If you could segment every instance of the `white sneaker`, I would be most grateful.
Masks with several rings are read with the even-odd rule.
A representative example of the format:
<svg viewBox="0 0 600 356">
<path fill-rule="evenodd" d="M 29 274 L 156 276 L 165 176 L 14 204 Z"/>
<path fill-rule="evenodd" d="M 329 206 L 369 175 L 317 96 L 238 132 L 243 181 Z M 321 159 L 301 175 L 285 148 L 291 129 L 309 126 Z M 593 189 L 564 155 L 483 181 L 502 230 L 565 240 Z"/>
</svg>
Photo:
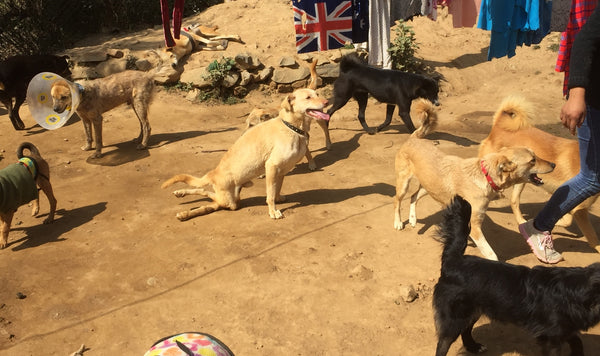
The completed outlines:
<svg viewBox="0 0 600 356">
<path fill-rule="evenodd" d="M 551 233 L 547 231 L 538 231 L 533 225 L 533 220 L 529 220 L 526 222 L 519 225 L 519 230 L 520 232 L 526 240 L 533 252 L 539 260 L 545 263 L 554 264 L 563 260 L 562 255 L 553 248 L 553 242 Z"/>
</svg>

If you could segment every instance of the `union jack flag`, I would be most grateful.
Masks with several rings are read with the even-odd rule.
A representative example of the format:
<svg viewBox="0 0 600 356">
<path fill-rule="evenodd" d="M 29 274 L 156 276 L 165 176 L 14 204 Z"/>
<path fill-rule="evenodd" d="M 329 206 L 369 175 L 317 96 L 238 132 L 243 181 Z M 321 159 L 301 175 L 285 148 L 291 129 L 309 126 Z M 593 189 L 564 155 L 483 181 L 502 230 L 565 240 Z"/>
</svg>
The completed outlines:
<svg viewBox="0 0 600 356">
<path fill-rule="evenodd" d="M 296 47 L 298 53 L 329 50 L 343 47 L 347 43 L 352 43 L 352 37 L 353 11 L 351 0 L 293 0 L 294 21 L 296 37 Z"/>
</svg>

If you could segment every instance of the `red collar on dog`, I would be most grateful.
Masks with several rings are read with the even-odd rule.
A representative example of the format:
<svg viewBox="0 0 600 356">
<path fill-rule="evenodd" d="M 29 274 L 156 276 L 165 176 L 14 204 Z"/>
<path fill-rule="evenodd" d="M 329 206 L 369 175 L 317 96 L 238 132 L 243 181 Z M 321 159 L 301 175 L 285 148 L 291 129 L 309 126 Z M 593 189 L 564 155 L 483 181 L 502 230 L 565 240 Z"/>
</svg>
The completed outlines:
<svg viewBox="0 0 600 356">
<path fill-rule="evenodd" d="M 485 175 L 486 179 L 494 191 L 499 191 L 500 189 L 494 182 L 487 171 L 484 166 L 484 162 L 482 159 L 480 162 L 481 172 Z"/>
</svg>

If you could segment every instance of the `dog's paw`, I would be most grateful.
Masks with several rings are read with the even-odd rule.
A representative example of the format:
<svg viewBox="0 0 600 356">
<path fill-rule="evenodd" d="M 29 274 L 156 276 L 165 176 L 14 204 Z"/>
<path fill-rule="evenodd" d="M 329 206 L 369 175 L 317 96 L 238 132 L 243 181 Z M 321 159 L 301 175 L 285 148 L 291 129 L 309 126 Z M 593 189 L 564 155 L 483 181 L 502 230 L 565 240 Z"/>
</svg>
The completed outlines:
<svg viewBox="0 0 600 356">
<path fill-rule="evenodd" d="M 177 219 L 179 219 L 181 221 L 185 221 L 189 219 L 189 212 L 187 211 L 183 211 L 176 214 Z"/>
<path fill-rule="evenodd" d="M 43 224 L 49 224 L 53 222 L 54 222 L 54 218 L 51 218 L 50 217 L 46 218 L 43 222 Z"/>
<path fill-rule="evenodd" d="M 468 352 L 473 353 L 482 353 L 486 351 L 487 351 L 487 347 L 485 345 L 478 343 L 474 343 L 473 345 L 465 346 L 465 350 L 466 348 Z"/>
<path fill-rule="evenodd" d="M 314 161 L 310 161 L 309 163 L 308 161 L 308 167 L 310 171 L 315 171 L 317 168 L 317 166 L 315 162 Z"/>
<path fill-rule="evenodd" d="M 102 153 L 100 152 L 95 152 L 94 154 L 90 155 L 89 159 L 98 159 L 102 157 Z"/>
<path fill-rule="evenodd" d="M 185 196 L 186 194 L 185 190 L 175 190 L 177 191 L 173 191 L 173 195 L 176 197 L 181 198 Z"/>
<path fill-rule="evenodd" d="M 137 145 L 136 148 L 136 149 L 140 150 L 144 150 L 147 149 L 147 145 L 141 144 L 141 143 Z"/>
<path fill-rule="evenodd" d="M 81 150 L 86 151 L 88 151 L 92 149 L 91 143 L 90 145 L 89 143 L 83 146 L 81 146 Z"/>
<path fill-rule="evenodd" d="M 274 211 L 270 211 L 269 214 L 272 219 L 279 219 L 283 218 L 283 215 L 280 210 L 272 210 Z"/>
<path fill-rule="evenodd" d="M 0 241 L 0 249 L 4 249 L 6 248 L 8 244 L 7 241 Z"/>
<path fill-rule="evenodd" d="M 404 225 L 403 222 L 398 219 L 395 219 L 394 224 L 394 228 L 397 230 L 402 230 L 404 229 Z"/>
</svg>

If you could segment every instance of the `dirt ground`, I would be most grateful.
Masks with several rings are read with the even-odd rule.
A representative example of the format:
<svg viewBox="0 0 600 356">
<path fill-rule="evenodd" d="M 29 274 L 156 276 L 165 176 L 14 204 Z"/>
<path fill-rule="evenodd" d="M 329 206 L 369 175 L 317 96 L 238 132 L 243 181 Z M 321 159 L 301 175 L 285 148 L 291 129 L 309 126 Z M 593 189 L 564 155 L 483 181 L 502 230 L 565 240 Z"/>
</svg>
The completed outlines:
<svg viewBox="0 0 600 356">
<path fill-rule="evenodd" d="M 88 160 L 90 153 L 79 150 L 85 141 L 82 124 L 76 119 L 56 131 L 47 131 L 36 125 L 25 105 L 21 111 L 28 130 L 15 132 L 4 109 L 0 107 L 0 168 L 14 162 L 14 150 L 22 140 L 35 143 L 51 165 L 51 177 L 58 203 L 57 219 L 52 225 L 42 225 L 49 203 L 42 196 L 40 217 L 31 217 L 29 208 L 23 206 L 15 216 L 8 247 L 0 252 L 0 355 L 68 355 L 85 343 L 87 355 L 142 355 L 158 338 L 185 331 L 204 331 L 219 337 L 238 355 L 433 355 L 436 343 L 430 295 L 439 275 L 441 245 L 434 239 L 435 224 L 440 220 L 440 204 L 425 196 L 418 206 L 418 226 L 398 232 L 393 229 L 394 155 L 408 135 L 400 120 L 375 136 L 364 133 L 355 117 L 357 108 L 353 100 L 331 120 L 332 150 L 325 150 L 323 136 L 317 125 L 312 128 L 310 147 L 320 170 L 310 172 L 304 160 L 285 177 L 283 191 L 289 200 L 280 206 L 286 218 L 276 221 L 268 218 L 263 180 L 242 192 L 242 207 L 236 211 L 221 211 L 185 222 L 175 219 L 176 212 L 203 204 L 205 200 L 192 197 L 179 200 L 159 185 L 173 174 L 186 172 L 199 176 L 213 168 L 244 128 L 244 117 L 254 106 L 277 105 L 284 95 L 254 91 L 241 104 L 212 106 L 189 103 L 183 93 L 158 89 L 150 111 L 152 134 L 148 151 L 138 151 L 131 140 L 137 136 L 138 124 L 130 108 L 123 106 L 105 114 L 103 159 Z M 452 29 L 450 19 L 442 15 L 436 22 L 421 17 L 412 21 L 420 47 L 418 54 L 446 79 L 442 85 L 439 130 L 426 138 L 437 141 L 443 151 L 463 157 L 475 156 L 480 142 L 489 132 L 493 112 L 506 95 L 521 92 L 537 107 L 536 126 L 567 138 L 558 118 L 561 105 L 563 74 L 554 71 L 556 52 L 547 48 L 558 41 L 559 33 L 549 34 L 539 47 L 518 47 L 516 57 L 486 61 L 489 32 L 469 28 Z M 265 63 L 275 65 L 281 55 L 295 55 L 291 7 L 286 0 L 242 0 L 218 5 L 186 21 L 219 26 L 221 33 L 239 33 L 247 44 L 231 43 L 225 52 L 200 52 L 192 55 L 187 66 L 248 50 L 257 53 Z M 531 266 L 539 264 L 520 235 L 506 198 L 492 202 L 482 229 L 501 260 Z M 515 327 L 483 319 L 476 325 L 474 336 L 489 347 L 488 355 L 537 355 L 539 351 L 529 334 Z M 587 245 L 576 227 L 555 229 L 555 247 L 567 259 L 559 266 L 580 266 L 599 261 L 599 255 Z M 82 43 L 78 51 L 105 44 L 149 49 L 162 43 L 162 30 L 156 28 L 115 37 L 97 37 Z M 522 210 L 531 217 L 549 197 L 541 188 L 527 187 L 522 198 Z M 593 356 L 600 347 L 600 326 L 582 335 L 586 353 Z M 383 120 L 386 106 L 370 100 L 366 119 L 373 127 Z M 420 294 L 411 304 L 402 300 L 402 290 L 412 285 Z M 451 355 L 464 353 L 460 341 L 452 346 Z M 598 225 L 599 208 L 593 207 L 592 223 Z M 331 85 L 318 88 L 324 96 L 331 92 Z M 478 249 L 471 244 L 466 253 L 480 255 Z"/>
</svg>

